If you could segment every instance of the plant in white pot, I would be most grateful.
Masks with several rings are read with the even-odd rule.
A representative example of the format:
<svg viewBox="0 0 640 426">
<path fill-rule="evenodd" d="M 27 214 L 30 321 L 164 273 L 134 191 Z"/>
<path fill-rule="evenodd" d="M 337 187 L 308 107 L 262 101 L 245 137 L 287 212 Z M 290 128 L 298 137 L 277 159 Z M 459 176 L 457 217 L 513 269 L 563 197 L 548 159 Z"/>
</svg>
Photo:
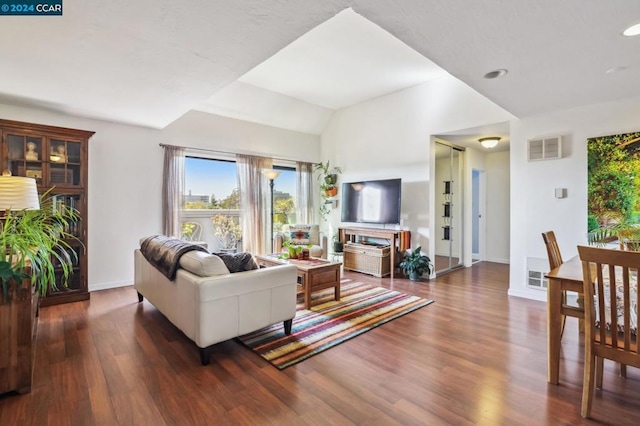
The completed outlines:
<svg viewBox="0 0 640 426">
<path fill-rule="evenodd" d="M 233 217 L 220 214 L 216 214 L 212 219 L 214 230 L 214 234 L 221 247 L 221 251 L 235 251 L 238 243 L 242 236 L 242 232 L 238 223 L 236 223 Z"/>
<path fill-rule="evenodd" d="M 408 275 L 410 280 L 415 281 L 419 280 L 424 273 L 431 274 L 432 268 L 432 264 L 429 257 L 421 254 L 421 247 L 419 247 L 414 250 L 407 252 L 399 266 L 403 269 L 405 275 Z"/>
</svg>

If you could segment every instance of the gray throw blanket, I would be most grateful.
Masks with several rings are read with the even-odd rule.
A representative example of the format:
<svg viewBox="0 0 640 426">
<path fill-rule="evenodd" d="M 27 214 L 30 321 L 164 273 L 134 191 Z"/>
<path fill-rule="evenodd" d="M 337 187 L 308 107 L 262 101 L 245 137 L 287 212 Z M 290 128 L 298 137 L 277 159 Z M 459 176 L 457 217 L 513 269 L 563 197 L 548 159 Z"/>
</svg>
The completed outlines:
<svg viewBox="0 0 640 426">
<path fill-rule="evenodd" d="M 180 240 L 160 235 L 156 235 L 146 238 L 141 244 L 141 252 L 147 260 L 170 280 L 174 280 L 176 273 L 180 258 L 184 253 L 195 250 L 209 253 L 206 249 L 201 246 Z"/>
</svg>

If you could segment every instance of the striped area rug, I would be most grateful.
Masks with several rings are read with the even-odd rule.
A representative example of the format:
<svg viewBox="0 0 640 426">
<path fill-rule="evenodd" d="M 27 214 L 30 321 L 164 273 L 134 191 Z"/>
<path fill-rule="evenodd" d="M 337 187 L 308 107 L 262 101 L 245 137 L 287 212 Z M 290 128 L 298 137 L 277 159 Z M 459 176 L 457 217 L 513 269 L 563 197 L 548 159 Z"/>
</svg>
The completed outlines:
<svg viewBox="0 0 640 426">
<path fill-rule="evenodd" d="M 333 288 L 313 294 L 311 310 L 306 310 L 299 303 L 297 314 L 293 321 L 292 332 L 289 336 L 284 335 L 283 327 L 280 323 L 240 337 L 239 340 L 277 368 L 282 369 L 291 366 L 394 319 L 432 303 L 433 301 L 387 289 L 345 280 L 341 284 L 341 300 L 337 302 L 333 299 Z"/>
</svg>

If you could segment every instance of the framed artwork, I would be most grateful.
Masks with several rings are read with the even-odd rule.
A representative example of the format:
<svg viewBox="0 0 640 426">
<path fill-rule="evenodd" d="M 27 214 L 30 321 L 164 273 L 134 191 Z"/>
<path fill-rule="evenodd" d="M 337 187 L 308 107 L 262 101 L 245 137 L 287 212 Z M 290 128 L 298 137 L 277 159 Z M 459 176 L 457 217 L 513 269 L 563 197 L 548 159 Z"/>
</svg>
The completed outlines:
<svg viewBox="0 0 640 426">
<path fill-rule="evenodd" d="M 618 239 L 622 242 L 626 239 L 636 239 L 640 234 L 640 190 L 640 132 L 622 134 L 591 138 L 587 139 L 588 155 L 588 231 L 594 238 L 589 238 L 595 242 Z"/>
</svg>

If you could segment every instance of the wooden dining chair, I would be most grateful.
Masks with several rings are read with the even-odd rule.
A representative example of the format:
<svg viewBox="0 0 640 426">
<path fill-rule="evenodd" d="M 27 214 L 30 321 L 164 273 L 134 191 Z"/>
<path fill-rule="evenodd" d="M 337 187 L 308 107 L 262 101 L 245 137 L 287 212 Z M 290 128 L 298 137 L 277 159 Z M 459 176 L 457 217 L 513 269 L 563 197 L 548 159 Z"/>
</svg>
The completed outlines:
<svg viewBox="0 0 640 426">
<path fill-rule="evenodd" d="M 554 269 L 561 265 L 563 262 L 562 256 L 556 239 L 554 231 L 548 231 L 542 233 L 542 237 L 546 247 L 548 258 L 550 270 Z M 560 336 L 562 337 L 564 330 L 566 322 L 566 316 L 562 309 L 567 305 L 567 296 L 566 291 L 562 291 L 562 305 L 561 309 L 562 317 L 562 324 Z"/>
<path fill-rule="evenodd" d="M 579 255 L 582 262 L 585 303 L 585 359 L 581 413 L 583 417 L 590 418 L 594 389 L 602 387 L 603 365 L 604 358 L 616 361 L 621 364 L 640 368 L 640 353 L 638 349 L 638 331 L 637 318 L 640 301 L 637 282 L 640 266 L 640 252 L 615 250 L 582 246 L 578 246 Z"/>
</svg>

